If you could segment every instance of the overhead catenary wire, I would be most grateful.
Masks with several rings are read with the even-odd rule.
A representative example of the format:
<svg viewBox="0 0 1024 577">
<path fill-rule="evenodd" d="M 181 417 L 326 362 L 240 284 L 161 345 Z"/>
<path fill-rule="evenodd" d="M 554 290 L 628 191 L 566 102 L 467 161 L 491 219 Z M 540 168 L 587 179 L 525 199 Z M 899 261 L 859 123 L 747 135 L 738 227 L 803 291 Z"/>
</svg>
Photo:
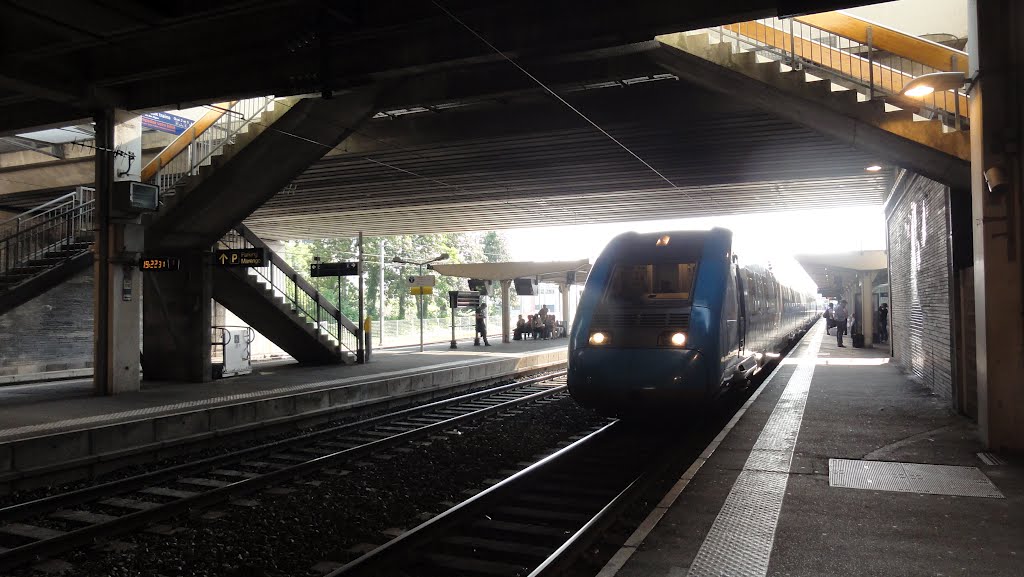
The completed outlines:
<svg viewBox="0 0 1024 577">
<path fill-rule="evenodd" d="M 435 0 L 430 0 L 434 5 L 493 51 L 511 64 L 550 95 L 556 99 L 614 143 L 641 163 L 671 187 L 693 201 L 698 201 L 683 189 L 679 187 L 666 176 L 578 109 L 553 90 L 518 63 L 491 43 L 474 29 L 468 25 L 445 7 Z M 712 196 L 711 200 L 717 205 L 717 202 Z"/>
</svg>

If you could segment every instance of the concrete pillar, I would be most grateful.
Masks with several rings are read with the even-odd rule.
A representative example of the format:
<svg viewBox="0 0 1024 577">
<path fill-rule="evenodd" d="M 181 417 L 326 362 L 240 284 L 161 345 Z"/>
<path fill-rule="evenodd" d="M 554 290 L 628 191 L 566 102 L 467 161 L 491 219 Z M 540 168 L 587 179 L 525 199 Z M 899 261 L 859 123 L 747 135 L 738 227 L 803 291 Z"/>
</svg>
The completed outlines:
<svg viewBox="0 0 1024 577">
<path fill-rule="evenodd" d="M 141 275 L 136 265 L 143 243 L 142 227 L 137 216 L 116 215 L 111 212 L 111 188 L 114 181 L 139 181 L 142 162 L 142 137 L 141 122 L 138 116 L 124 111 L 108 111 L 97 116 L 96 184 L 98 209 L 97 222 L 95 333 L 94 384 L 96 393 L 108 395 L 140 390 L 140 354 Z"/>
<path fill-rule="evenodd" d="M 865 347 L 870 347 L 873 343 L 874 317 L 872 303 L 872 295 L 873 283 L 876 273 L 873 271 L 860 271 L 859 273 L 861 288 L 861 309 L 862 313 L 860 321 L 861 330 L 864 336 L 864 341 Z"/>
<path fill-rule="evenodd" d="M 501 280 L 502 310 L 502 342 L 507 343 L 511 342 L 510 336 L 511 332 L 510 303 L 510 297 L 509 290 L 512 280 Z"/>
<path fill-rule="evenodd" d="M 182 255 L 180 271 L 148 273 L 144 281 L 144 335 L 145 379 L 150 380 L 204 382 L 212 380 L 211 365 L 211 328 L 212 273 L 206 257 L 199 250 Z"/>
<path fill-rule="evenodd" d="M 1022 204 L 1021 175 L 1022 157 L 1020 137 L 1024 130 L 1021 118 L 1023 82 L 1024 45 L 1014 40 L 1024 25 L 1024 10 L 1019 2 L 1011 0 L 970 0 L 971 75 L 975 77 L 970 99 L 972 196 L 978 411 L 979 434 L 988 448 L 999 451 L 1024 451 L 1024 384 L 1019 377 L 1024 371 L 1024 321 L 1022 247 Z M 990 187 L 986 179 L 986 171 L 991 182 L 1002 181 L 1000 186 Z"/>
</svg>

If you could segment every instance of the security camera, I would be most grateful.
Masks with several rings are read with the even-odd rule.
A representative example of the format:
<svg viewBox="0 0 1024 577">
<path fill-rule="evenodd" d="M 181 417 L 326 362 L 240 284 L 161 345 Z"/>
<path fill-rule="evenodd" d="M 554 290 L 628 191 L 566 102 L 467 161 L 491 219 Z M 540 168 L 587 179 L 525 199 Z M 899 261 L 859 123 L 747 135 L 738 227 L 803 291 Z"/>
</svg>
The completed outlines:
<svg viewBox="0 0 1024 577">
<path fill-rule="evenodd" d="M 984 178 L 991 193 L 998 194 L 1008 193 L 1010 184 L 1005 171 L 1001 166 L 992 166 L 984 171 Z"/>
</svg>

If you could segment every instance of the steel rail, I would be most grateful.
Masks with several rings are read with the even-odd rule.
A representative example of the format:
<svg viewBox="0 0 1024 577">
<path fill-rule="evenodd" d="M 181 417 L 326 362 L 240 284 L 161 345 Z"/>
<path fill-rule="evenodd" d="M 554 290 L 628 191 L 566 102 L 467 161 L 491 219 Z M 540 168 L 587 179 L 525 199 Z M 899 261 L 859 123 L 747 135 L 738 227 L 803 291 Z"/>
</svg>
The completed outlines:
<svg viewBox="0 0 1024 577">
<path fill-rule="evenodd" d="M 163 518 L 232 498 L 349 459 L 396 445 L 524 404 L 557 394 L 565 390 L 565 384 L 534 393 L 388 436 L 245 479 L 214 488 L 164 504 L 70 531 L 54 537 L 40 540 L 7 550 L 0 549 L 0 569 L 20 565 L 42 555 L 49 555 L 88 543 L 99 537 L 118 534 Z M 317 438 L 366 429 L 383 422 L 396 421 L 413 414 L 427 413 L 442 407 L 457 406 L 481 397 L 501 394 L 510 389 L 525 387 L 562 376 L 563 372 L 514 383 L 376 417 L 323 431 L 319 431 L 237 452 L 97 486 L 17 505 L 0 510 L 3 519 L 34 517 L 56 509 L 118 494 L 122 494 L 199 469 L 208 469 L 227 462 L 237 461 L 258 452 L 262 453 L 286 446 L 294 445 Z"/>
<path fill-rule="evenodd" d="M 356 575 L 373 574 L 374 569 L 385 569 L 396 552 L 408 547 L 414 547 L 432 539 L 431 531 L 438 531 L 462 521 L 468 513 L 481 507 L 498 498 L 512 486 L 546 471 L 554 463 L 559 463 L 569 455 L 575 455 L 583 447 L 588 447 L 613 434 L 620 425 L 621 421 L 613 421 L 581 439 L 533 464 L 440 514 L 330 573 L 324 577 L 338 577 Z"/>
<path fill-rule="evenodd" d="M 557 378 L 566 374 L 563 370 L 459 396 L 380 415 L 354 422 L 327 428 L 235 451 L 136 475 L 73 491 L 0 508 L 0 522 L 8 522 L 22 519 L 55 509 L 79 504 L 114 493 L 125 492 L 176 477 L 258 455 L 301 444 L 321 438 L 335 436 L 371 427 L 377 424 L 456 404 Z"/>
</svg>

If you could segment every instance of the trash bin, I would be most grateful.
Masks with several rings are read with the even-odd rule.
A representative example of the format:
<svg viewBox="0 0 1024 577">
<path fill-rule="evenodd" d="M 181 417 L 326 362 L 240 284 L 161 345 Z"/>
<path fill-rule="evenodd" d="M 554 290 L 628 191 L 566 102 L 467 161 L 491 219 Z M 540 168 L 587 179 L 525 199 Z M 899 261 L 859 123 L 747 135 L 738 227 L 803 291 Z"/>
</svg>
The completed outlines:
<svg viewBox="0 0 1024 577">
<path fill-rule="evenodd" d="M 863 333 L 856 333 L 852 335 L 852 339 L 853 347 L 858 348 L 864 348 L 865 344 L 865 339 Z"/>
</svg>

